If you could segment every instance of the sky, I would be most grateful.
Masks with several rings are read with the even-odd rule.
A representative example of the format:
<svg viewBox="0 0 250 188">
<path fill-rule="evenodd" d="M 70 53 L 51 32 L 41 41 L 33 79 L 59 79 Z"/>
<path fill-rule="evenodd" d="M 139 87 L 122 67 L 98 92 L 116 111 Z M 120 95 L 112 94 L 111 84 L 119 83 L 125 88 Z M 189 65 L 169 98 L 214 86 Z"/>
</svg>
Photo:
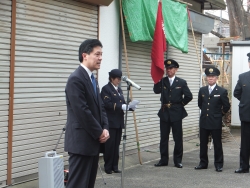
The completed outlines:
<svg viewBox="0 0 250 188">
<path fill-rule="evenodd" d="M 208 10 L 204 12 L 208 12 L 208 13 L 218 16 L 219 18 L 222 12 L 222 18 L 229 20 L 228 19 L 228 14 L 227 9 L 225 10 L 220 11 L 222 10 Z M 245 9 L 246 11 L 247 4 L 247 0 L 243 0 L 243 6 Z M 226 1 L 224 0 L 225 2 L 226 4 Z"/>
</svg>

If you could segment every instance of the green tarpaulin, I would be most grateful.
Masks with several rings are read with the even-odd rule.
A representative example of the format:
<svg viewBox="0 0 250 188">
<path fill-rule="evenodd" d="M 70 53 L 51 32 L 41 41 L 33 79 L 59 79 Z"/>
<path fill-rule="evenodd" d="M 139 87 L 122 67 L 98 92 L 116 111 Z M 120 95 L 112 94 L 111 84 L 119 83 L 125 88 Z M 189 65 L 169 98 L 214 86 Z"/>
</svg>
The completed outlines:
<svg viewBox="0 0 250 188">
<path fill-rule="evenodd" d="M 152 41 L 154 33 L 156 18 L 158 4 L 158 0 L 123 0 L 122 2 L 123 10 L 129 33 L 131 41 L 135 42 L 136 41 Z M 170 0 L 162 0 L 162 10 L 164 22 L 165 33 L 168 44 L 175 47 L 183 52 L 188 53 L 188 36 L 187 23 L 188 19 L 186 5 Z"/>
</svg>

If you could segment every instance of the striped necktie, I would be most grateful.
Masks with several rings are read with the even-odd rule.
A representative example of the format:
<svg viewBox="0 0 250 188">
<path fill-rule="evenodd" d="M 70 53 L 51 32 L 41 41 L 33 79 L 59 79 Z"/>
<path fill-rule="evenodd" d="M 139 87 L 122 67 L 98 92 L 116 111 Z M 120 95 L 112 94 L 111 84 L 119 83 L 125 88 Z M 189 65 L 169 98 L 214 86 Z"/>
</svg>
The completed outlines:
<svg viewBox="0 0 250 188">
<path fill-rule="evenodd" d="M 170 85 L 171 87 L 172 84 L 172 79 L 171 78 L 169 79 Z"/>
<path fill-rule="evenodd" d="M 120 97 L 120 93 L 118 89 L 116 89 L 116 90 Z"/>
<path fill-rule="evenodd" d="M 209 86 L 209 93 L 210 95 L 212 91 L 212 87 Z"/>
</svg>

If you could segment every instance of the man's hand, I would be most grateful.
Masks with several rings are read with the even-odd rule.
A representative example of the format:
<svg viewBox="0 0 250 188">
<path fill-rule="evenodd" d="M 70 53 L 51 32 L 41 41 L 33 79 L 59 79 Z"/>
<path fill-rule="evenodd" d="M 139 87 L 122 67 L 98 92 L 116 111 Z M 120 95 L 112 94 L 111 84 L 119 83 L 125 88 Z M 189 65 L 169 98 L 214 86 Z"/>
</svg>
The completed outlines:
<svg viewBox="0 0 250 188">
<path fill-rule="evenodd" d="M 109 133 L 109 131 L 105 129 L 104 129 L 100 137 L 99 138 L 100 143 L 104 143 L 110 138 Z"/>
</svg>

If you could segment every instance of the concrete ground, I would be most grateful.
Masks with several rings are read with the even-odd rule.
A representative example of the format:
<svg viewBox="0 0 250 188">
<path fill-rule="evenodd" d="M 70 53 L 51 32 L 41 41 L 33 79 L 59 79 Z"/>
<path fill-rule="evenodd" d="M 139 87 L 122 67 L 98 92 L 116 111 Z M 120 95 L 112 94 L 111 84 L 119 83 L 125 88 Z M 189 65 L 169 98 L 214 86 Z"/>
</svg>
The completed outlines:
<svg viewBox="0 0 250 188">
<path fill-rule="evenodd" d="M 199 162 L 199 146 L 196 145 L 199 144 L 198 138 L 193 139 L 188 141 L 184 141 L 184 145 L 183 168 L 181 169 L 174 167 L 172 155 L 171 155 L 168 166 L 164 167 L 154 167 L 154 163 L 158 162 L 160 154 L 158 148 L 149 148 L 141 151 L 143 165 L 138 164 L 138 158 L 137 154 L 130 155 L 125 157 L 125 168 L 123 181 L 126 188 L 200 188 L 250 188 L 250 173 L 242 174 L 235 174 L 233 171 L 239 167 L 239 152 L 240 134 L 240 130 L 234 129 L 230 132 L 233 134 L 234 138 L 232 136 L 228 137 L 227 142 L 223 143 L 224 157 L 224 165 L 223 172 L 220 173 L 215 171 L 213 163 L 213 150 L 208 149 L 209 159 L 209 165 L 207 170 L 194 170 L 194 168 Z M 103 179 L 99 169 L 95 186 L 97 188 L 117 188 L 121 187 L 121 174 L 114 174 L 108 175 L 103 170 L 103 161 L 101 158 L 100 163 L 102 169 Z M 16 185 L 8 186 L 12 188 L 38 188 L 38 180 L 32 181 Z M 173 143 L 170 143 L 170 154 L 173 150 Z M 120 159 L 120 169 L 122 167 Z M 107 184 L 105 185 L 102 178 Z"/>
</svg>

